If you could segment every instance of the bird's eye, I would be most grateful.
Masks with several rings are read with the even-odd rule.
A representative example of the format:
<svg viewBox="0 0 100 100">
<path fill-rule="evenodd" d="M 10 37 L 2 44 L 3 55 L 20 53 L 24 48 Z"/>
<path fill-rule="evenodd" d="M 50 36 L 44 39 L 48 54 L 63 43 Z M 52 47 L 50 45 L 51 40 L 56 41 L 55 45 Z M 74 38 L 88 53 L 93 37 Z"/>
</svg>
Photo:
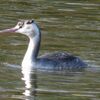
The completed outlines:
<svg viewBox="0 0 100 100">
<path fill-rule="evenodd" d="M 24 22 L 18 22 L 19 29 L 20 28 L 22 28 L 24 24 Z"/>
</svg>

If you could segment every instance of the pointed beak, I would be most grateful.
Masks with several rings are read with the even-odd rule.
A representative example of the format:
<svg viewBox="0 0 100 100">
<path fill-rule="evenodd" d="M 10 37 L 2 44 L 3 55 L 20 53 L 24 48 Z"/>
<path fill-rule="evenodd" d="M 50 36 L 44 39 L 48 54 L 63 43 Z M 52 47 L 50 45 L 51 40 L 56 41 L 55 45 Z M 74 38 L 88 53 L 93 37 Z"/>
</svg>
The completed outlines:
<svg viewBox="0 0 100 100">
<path fill-rule="evenodd" d="M 17 31 L 18 29 L 19 28 L 14 28 L 16 27 L 8 29 L 2 30 L 1 29 L 0 33 L 12 33 Z"/>
</svg>

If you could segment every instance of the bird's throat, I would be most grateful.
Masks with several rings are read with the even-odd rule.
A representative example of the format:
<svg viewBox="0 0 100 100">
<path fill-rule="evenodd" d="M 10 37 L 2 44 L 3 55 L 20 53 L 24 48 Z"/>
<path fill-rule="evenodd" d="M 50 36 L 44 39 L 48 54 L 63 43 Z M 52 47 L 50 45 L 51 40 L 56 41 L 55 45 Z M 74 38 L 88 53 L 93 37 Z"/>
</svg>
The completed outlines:
<svg viewBox="0 0 100 100">
<path fill-rule="evenodd" d="M 22 66 L 24 67 L 25 66 L 34 66 L 32 65 L 36 62 L 39 50 L 40 45 L 41 37 L 40 35 L 36 35 L 35 37 L 28 38 L 30 39 L 28 47 L 22 62 Z"/>
</svg>

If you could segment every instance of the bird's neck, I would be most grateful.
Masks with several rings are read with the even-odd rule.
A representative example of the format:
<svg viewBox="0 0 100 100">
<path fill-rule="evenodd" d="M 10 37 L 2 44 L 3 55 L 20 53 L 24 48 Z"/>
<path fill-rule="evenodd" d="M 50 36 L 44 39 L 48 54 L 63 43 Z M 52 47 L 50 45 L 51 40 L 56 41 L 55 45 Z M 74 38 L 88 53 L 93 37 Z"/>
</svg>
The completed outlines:
<svg viewBox="0 0 100 100">
<path fill-rule="evenodd" d="M 32 37 L 29 37 L 30 40 L 29 43 L 27 50 L 22 62 L 22 66 L 32 66 L 33 64 L 37 59 L 38 54 L 41 40 L 41 33 L 39 32 L 36 36 Z"/>
</svg>

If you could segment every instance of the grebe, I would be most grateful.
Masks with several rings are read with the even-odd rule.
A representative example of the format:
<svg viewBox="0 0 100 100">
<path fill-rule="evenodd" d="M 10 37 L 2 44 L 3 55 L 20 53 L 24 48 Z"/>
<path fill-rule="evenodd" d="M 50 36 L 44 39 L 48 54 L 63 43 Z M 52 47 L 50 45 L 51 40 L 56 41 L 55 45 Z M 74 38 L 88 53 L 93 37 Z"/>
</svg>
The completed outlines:
<svg viewBox="0 0 100 100">
<path fill-rule="evenodd" d="M 28 37 L 30 41 L 28 47 L 28 48 L 22 62 L 22 67 L 29 67 L 38 68 L 42 69 L 40 68 L 49 69 L 47 70 L 52 69 L 61 69 L 59 70 L 67 68 L 68 69 L 83 68 L 87 67 L 86 66 L 86 64 L 79 58 L 68 53 L 63 52 L 59 52 L 49 53 L 42 56 L 38 57 L 38 55 L 41 39 L 41 32 L 39 27 L 34 20 L 22 20 L 20 21 L 19 21 L 17 25 L 13 28 L 0 31 L 0 33 L 13 32 L 20 33 L 25 35 L 28 36 Z"/>
</svg>

